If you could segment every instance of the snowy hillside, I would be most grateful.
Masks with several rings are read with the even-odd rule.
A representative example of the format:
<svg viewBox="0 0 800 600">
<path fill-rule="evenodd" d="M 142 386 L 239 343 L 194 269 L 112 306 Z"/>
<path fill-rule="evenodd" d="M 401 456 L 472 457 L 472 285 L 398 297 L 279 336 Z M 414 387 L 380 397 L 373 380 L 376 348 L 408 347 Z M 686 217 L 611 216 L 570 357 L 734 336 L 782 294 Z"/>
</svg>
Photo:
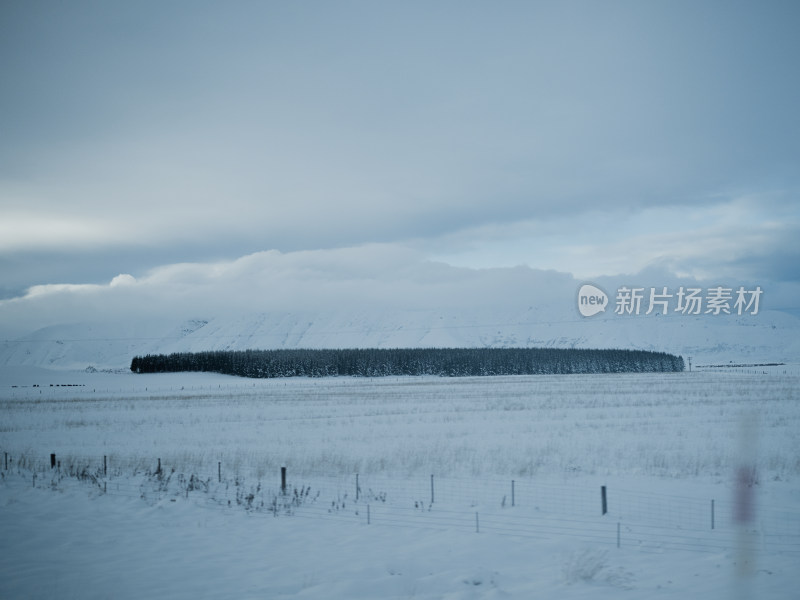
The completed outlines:
<svg viewBox="0 0 800 600">
<path fill-rule="evenodd" d="M 800 319 L 782 312 L 765 310 L 757 315 L 684 316 L 640 315 L 622 317 L 614 314 L 583 318 L 567 308 L 559 314 L 545 314 L 533 307 L 523 309 L 499 311 L 486 308 L 447 312 L 434 310 L 394 311 L 277 312 L 143 322 L 85 323 L 58 325 L 40 329 L 20 338 L 0 342 L 0 366 L 24 365 L 63 369 L 128 368 L 134 355 L 228 349 L 388 347 L 552 347 L 619 348 L 664 351 L 692 358 L 695 365 L 729 363 L 800 362 Z"/>
</svg>

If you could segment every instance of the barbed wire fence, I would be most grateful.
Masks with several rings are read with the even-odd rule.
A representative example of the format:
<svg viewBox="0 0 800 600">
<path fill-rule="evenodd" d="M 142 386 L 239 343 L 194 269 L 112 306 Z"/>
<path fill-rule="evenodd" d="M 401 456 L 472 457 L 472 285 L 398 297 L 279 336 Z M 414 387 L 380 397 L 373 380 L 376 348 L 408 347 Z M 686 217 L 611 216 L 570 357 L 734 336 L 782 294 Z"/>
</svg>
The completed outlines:
<svg viewBox="0 0 800 600">
<path fill-rule="evenodd" d="M 756 517 L 746 524 L 746 536 L 737 520 L 735 501 L 727 499 L 700 498 L 604 487 L 596 489 L 580 484 L 541 482 L 531 479 L 424 477 L 395 478 L 381 475 L 350 474 L 339 476 L 295 475 L 282 468 L 280 473 L 266 473 L 263 466 L 242 463 L 210 465 L 185 473 L 159 460 L 119 456 L 29 455 L 3 451 L 0 455 L 0 483 L 25 482 L 36 488 L 59 490 L 82 487 L 93 493 L 139 500 L 152 504 L 167 501 L 189 501 L 214 510 L 244 510 L 254 515 L 347 521 L 355 525 L 467 531 L 537 539 L 569 538 L 593 544 L 632 548 L 645 552 L 680 550 L 699 552 L 723 552 L 732 550 L 745 539 L 755 550 L 800 556 L 800 510 L 783 506 L 758 506 Z"/>
</svg>

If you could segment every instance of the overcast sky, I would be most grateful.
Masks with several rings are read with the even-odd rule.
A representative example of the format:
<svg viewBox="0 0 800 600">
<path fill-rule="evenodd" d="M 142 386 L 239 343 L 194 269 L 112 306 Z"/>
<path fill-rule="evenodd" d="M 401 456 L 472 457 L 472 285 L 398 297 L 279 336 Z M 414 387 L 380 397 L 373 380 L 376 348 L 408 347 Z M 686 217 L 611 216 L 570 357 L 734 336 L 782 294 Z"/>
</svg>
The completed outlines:
<svg viewBox="0 0 800 600">
<path fill-rule="evenodd" d="M 557 271 L 580 280 L 651 272 L 723 283 L 748 282 L 800 290 L 800 2 L 534 2 L 47 2 L 10 0 L 0 5 L 0 326 L 18 317 L 23 304 L 35 322 L 37 297 L 54 294 L 64 306 L 82 288 L 118 301 L 121 291 L 145 284 L 156 307 L 160 292 L 186 285 L 185 307 L 195 297 L 267 289 L 278 297 L 283 291 L 269 280 L 278 264 L 288 288 L 313 292 L 320 278 L 335 286 L 391 279 L 386 294 L 403 282 L 466 278 L 477 269 L 529 267 L 532 273 Z"/>
</svg>

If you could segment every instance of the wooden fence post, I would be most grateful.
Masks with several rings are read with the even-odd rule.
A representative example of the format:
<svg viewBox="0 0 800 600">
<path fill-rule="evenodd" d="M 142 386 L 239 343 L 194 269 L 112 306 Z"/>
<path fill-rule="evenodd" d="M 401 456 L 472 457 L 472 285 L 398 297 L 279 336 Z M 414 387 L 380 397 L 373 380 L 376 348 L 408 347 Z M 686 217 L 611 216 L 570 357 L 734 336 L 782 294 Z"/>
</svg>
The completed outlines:
<svg viewBox="0 0 800 600">
<path fill-rule="evenodd" d="M 715 528 L 715 501 L 713 498 L 711 501 L 711 529 L 714 530 Z"/>
</svg>

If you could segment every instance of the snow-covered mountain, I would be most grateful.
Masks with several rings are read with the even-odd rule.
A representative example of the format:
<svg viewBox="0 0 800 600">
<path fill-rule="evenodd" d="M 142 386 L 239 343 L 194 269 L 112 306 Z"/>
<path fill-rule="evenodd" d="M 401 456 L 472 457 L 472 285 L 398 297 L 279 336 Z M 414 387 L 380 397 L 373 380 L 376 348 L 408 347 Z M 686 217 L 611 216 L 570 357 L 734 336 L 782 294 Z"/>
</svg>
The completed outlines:
<svg viewBox="0 0 800 600">
<path fill-rule="evenodd" d="M 626 348 L 665 351 L 692 358 L 694 364 L 800 362 L 800 319 L 783 312 L 766 310 L 756 315 L 698 315 L 651 315 L 579 317 L 571 310 L 545 315 L 534 307 L 501 311 L 488 308 L 447 312 L 434 310 L 404 311 L 363 310 L 323 312 L 278 312 L 142 322 L 84 323 L 58 325 L 40 329 L 19 339 L 0 342 L 0 366 L 23 365 L 61 369 L 128 368 L 133 355 L 227 349 L 386 347 L 551 347 Z"/>
</svg>

